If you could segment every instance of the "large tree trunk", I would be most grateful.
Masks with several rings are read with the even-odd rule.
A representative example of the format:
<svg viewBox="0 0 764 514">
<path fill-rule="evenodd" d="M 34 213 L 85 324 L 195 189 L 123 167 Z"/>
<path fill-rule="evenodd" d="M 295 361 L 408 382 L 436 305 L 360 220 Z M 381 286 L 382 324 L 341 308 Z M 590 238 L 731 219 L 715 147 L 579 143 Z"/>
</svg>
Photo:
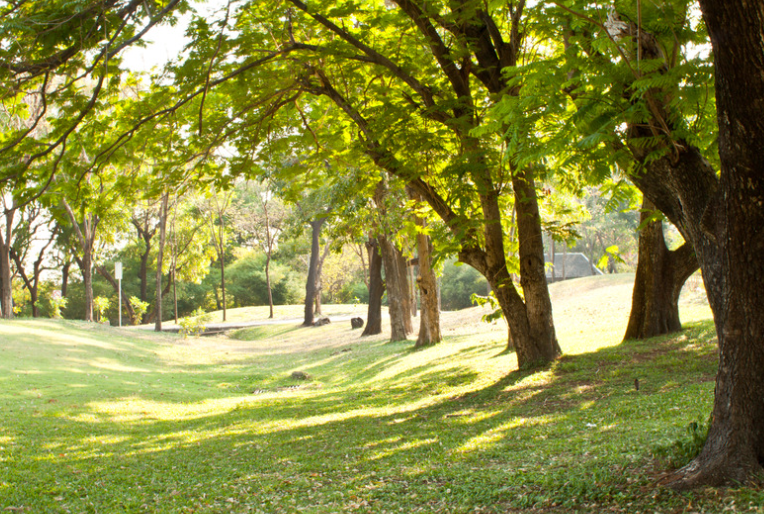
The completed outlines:
<svg viewBox="0 0 764 514">
<path fill-rule="evenodd" d="M 699 259 L 717 330 L 720 360 L 711 425 L 706 443 L 699 457 L 678 473 L 676 487 L 728 484 L 747 481 L 763 471 L 764 462 L 764 314 L 764 243 L 764 158 L 764 50 L 764 3 L 723 0 L 699 0 L 714 51 L 721 173 L 718 183 L 707 179 L 712 188 L 704 190 L 704 182 L 688 178 L 680 184 L 679 198 L 691 222 L 692 241 Z"/>
<path fill-rule="evenodd" d="M 379 245 L 377 239 L 370 239 L 366 245 L 369 253 L 369 301 L 367 315 L 367 321 L 362 336 L 374 335 L 382 333 L 382 316 L 381 312 L 382 300 L 385 290 L 385 286 L 382 277 L 382 258 L 380 254 Z"/>
<path fill-rule="evenodd" d="M 308 270 L 308 275 L 306 283 L 306 289 L 304 319 L 303 326 L 311 326 L 314 322 L 314 303 L 317 292 L 317 282 L 318 268 L 320 256 L 320 232 L 327 218 L 322 217 L 309 223 L 311 228 L 311 252 Z"/>
<path fill-rule="evenodd" d="M 67 257 L 67 261 L 63 264 L 62 269 L 61 293 L 61 296 L 65 298 L 67 293 L 68 285 L 69 273 L 71 266 L 71 260 Z"/>
<path fill-rule="evenodd" d="M 631 312 L 624 340 L 648 338 L 681 330 L 678 302 L 682 287 L 691 274 L 699 267 L 691 244 L 686 243 L 676 250 L 670 252 L 665 243 L 662 220 L 648 222 L 651 212 L 655 208 L 649 200 L 644 198 L 640 220 L 643 227 L 639 237 L 639 256 L 633 292 Z"/>
<path fill-rule="evenodd" d="M 438 297 L 438 289 L 437 278 L 431 266 L 431 248 L 429 236 L 423 233 L 417 234 L 419 272 L 417 280 L 420 291 L 421 304 L 420 327 L 418 338 L 415 347 L 422 347 L 438 343 L 443 340 L 440 328 L 440 315 Z M 424 220 L 417 221 L 424 227 Z"/>
<path fill-rule="evenodd" d="M 386 236 L 379 236 L 378 239 L 381 251 L 384 270 L 385 272 L 385 286 L 388 298 L 388 310 L 390 319 L 391 331 L 390 342 L 406 340 L 408 334 L 406 327 L 404 318 L 410 315 L 405 302 L 405 298 L 409 292 L 403 289 L 399 279 L 400 275 L 398 268 L 397 250 L 394 245 L 388 240 Z"/>
</svg>

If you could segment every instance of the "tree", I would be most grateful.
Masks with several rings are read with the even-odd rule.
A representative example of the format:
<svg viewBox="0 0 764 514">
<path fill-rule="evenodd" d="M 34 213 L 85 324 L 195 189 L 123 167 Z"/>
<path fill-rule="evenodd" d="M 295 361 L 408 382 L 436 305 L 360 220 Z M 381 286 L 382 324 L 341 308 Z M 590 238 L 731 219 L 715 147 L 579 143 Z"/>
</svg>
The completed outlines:
<svg viewBox="0 0 764 514">
<path fill-rule="evenodd" d="M 698 34 L 700 42 L 706 40 L 702 30 L 691 33 L 687 27 L 689 2 L 674 2 L 668 10 L 646 2 L 642 13 L 635 12 L 635 6 L 619 5 L 606 26 L 596 21 L 598 14 L 579 4 L 575 17 L 587 24 L 590 33 L 604 34 L 610 42 L 594 53 L 584 45 L 580 47 L 590 61 L 605 55 L 622 70 L 622 87 L 610 89 L 620 95 L 630 117 L 624 120 L 627 126 L 625 147 L 640 166 L 630 176 L 639 189 L 676 227 L 693 248 L 701 268 L 718 335 L 720 362 L 710 427 L 705 446 L 697 459 L 675 474 L 673 485 L 678 488 L 744 482 L 761 472 L 764 459 L 764 405 L 756 399 L 764 395 L 764 353 L 761 349 L 764 338 L 764 301 L 760 293 L 764 261 L 752 257 L 764 249 L 764 238 L 750 228 L 764 226 L 764 172 L 762 146 L 764 107 L 757 99 L 764 93 L 764 65 L 760 58 L 760 37 L 764 28 L 764 10 L 739 1 L 699 0 L 713 51 L 720 173 L 716 171 L 692 120 L 703 120 L 702 111 L 687 117 L 681 109 L 706 103 L 685 101 L 707 95 L 709 68 L 687 66 L 678 46 L 685 43 L 676 36 Z M 571 11 L 568 5 L 557 4 L 562 10 Z"/>
<path fill-rule="evenodd" d="M 232 210 L 232 203 L 234 196 L 234 191 L 218 191 L 213 189 L 205 200 L 201 205 L 209 230 L 210 239 L 216 252 L 221 274 L 222 320 L 226 321 L 227 314 L 226 301 L 225 264 L 226 238 L 228 227 L 227 222 Z"/>
<path fill-rule="evenodd" d="M 645 198 L 642 206 L 639 242 L 639 255 L 636 273 L 631 310 L 624 340 L 648 338 L 681 330 L 678 302 L 682 287 L 686 281 L 699 267 L 692 246 L 686 242 L 672 252 L 667 248 L 663 232 L 663 223 L 661 219 L 654 219 L 654 206 Z"/>
<path fill-rule="evenodd" d="M 265 273 L 269 310 L 269 318 L 274 318 L 273 305 L 273 297 L 270 268 L 274 250 L 288 213 L 282 201 L 277 197 L 269 186 L 273 183 L 268 177 L 259 184 L 248 182 L 239 187 L 239 202 L 234 222 L 238 230 L 243 233 L 263 250 L 266 256 Z"/>
</svg>

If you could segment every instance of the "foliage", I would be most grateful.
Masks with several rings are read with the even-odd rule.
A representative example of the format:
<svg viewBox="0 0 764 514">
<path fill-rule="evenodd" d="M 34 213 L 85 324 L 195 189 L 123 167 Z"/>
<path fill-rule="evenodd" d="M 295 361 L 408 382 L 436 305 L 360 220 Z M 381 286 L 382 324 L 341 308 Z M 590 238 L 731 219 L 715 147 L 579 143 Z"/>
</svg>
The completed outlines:
<svg viewBox="0 0 764 514">
<path fill-rule="evenodd" d="M 227 289 L 233 299 L 233 304 L 237 307 L 263 305 L 268 305 L 268 300 L 265 275 L 265 265 L 266 255 L 262 252 L 242 250 L 235 262 L 226 268 L 226 275 L 229 283 Z M 302 278 L 287 267 L 277 262 L 272 262 L 270 266 L 272 294 L 274 305 L 281 305 L 299 303 L 304 295 L 304 284 Z"/>
<path fill-rule="evenodd" d="M 182 318 L 179 322 L 181 335 L 185 340 L 188 336 L 199 337 L 206 331 L 206 325 L 212 318 L 211 314 L 206 313 L 202 308 L 199 308 L 189 316 Z"/>
<path fill-rule="evenodd" d="M 49 296 L 49 304 L 51 311 L 51 317 L 55 319 L 62 319 L 62 310 L 65 309 L 68 303 L 68 299 L 60 295 L 60 291 L 53 291 Z"/>
<path fill-rule="evenodd" d="M 136 318 L 135 320 L 135 324 L 140 324 L 143 316 L 147 311 L 150 304 L 142 300 L 136 296 L 131 296 L 129 301 L 134 310 Z"/>
<path fill-rule="evenodd" d="M 442 310 L 458 310 L 473 306 L 472 295 L 487 295 L 490 289 L 486 280 L 482 275 L 473 268 L 458 263 L 452 259 L 448 259 L 444 264 L 440 282 L 441 306 Z"/>
<path fill-rule="evenodd" d="M 103 321 L 107 311 L 110 307 L 110 301 L 107 297 L 99 296 L 94 299 L 94 308 L 97 314 L 96 321 Z"/>
</svg>

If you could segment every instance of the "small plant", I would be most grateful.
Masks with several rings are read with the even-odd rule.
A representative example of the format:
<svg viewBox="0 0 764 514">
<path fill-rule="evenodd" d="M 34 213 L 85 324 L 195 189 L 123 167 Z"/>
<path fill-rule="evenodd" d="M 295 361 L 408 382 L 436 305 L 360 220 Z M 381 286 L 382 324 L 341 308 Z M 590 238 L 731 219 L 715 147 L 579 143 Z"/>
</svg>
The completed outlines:
<svg viewBox="0 0 764 514">
<path fill-rule="evenodd" d="M 686 434 L 672 443 L 654 448 L 652 452 L 654 456 L 666 462 L 666 464 L 673 468 L 679 468 L 684 466 L 690 462 L 698 456 L 705 444 L 707 438 L 710 422 L 696 421 L 689 423 L 686 429 Z"/>
<path fill-rule="evenodd" d="M 99 296 L 94 299 L 94 307 L 96 311 L 97 317 L 97 322 L 102 322 L 106 312 L 110 307 L 110 300 L 105 297 Z"/>
<path fill-rule="evenodd" d="M 56 290 L 51 292 L 49 299 L 49 303 L 51 310 L 51 317 L 55 319 L 62 319 L 62 311 L 66 306 L 68 302 L 66 298 L 62 296 L 60 291 Z"/>
<path fill-rule="evenodd" d="M 130 297 L 130 303 L 135 313 L 135 317 L 134 324 L 140 324 L 144 314 L 146 313 L 148 309 L 149 303 L 141 300 L 135 296 Z"/>
<path fill-rule="evenodd" d="M 211 314 L 206 313 L 201 307 L 194 311 L 193 311 L 191 315 L 183 318 L 179 321 L 180 329 L 180 333 L 183 338 L 187 338 L 189 335 L 197 337 L 203 334 L 206 329 L 206 323 L 211 320 Z"/>
</svg>

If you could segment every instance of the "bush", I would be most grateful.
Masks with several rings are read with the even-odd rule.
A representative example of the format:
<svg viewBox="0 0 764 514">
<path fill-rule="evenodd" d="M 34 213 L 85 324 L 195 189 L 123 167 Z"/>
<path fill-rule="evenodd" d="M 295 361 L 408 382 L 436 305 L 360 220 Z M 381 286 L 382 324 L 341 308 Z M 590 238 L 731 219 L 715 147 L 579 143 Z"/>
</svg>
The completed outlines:
<svg viewBox="0 0 764 514">
<path fill-rule="evenodd" d="M 205 312 L 203 309 L 199 308 L 189 316 L 181 319 L 179 322 L 181 336 L 185 339 L 190 335 L 196 337 L 200 336 L 206 331 L 206 323 L 211 320 L 211 315 Z"/>
<path fill-rule="evenodd" d="M 57 319 L 62 319 L 62 310 L 66 307 L 68 302 L 67 298 L 61 296 L 59 291 L 54 291 L 49 297 L 49 304 L 51 311 L 51 317 Z"/>
<path fill-rule="evenodd" d="M 135 315 L 135 325 L 140 324 L 144 314 L 147 312 L 150 303 L 142 301 L 139 297 L 133 296 L 130 299 L 130 303 L 133 308 Z"/>
<path fill-rule="evenodd" d="M 97 321 L 102 322 L 108 309 L 110 308 L 110 301 L 107 297 L 99 296 L 94 299 L 94 306 L 97 316 Z"/>
</svg>

